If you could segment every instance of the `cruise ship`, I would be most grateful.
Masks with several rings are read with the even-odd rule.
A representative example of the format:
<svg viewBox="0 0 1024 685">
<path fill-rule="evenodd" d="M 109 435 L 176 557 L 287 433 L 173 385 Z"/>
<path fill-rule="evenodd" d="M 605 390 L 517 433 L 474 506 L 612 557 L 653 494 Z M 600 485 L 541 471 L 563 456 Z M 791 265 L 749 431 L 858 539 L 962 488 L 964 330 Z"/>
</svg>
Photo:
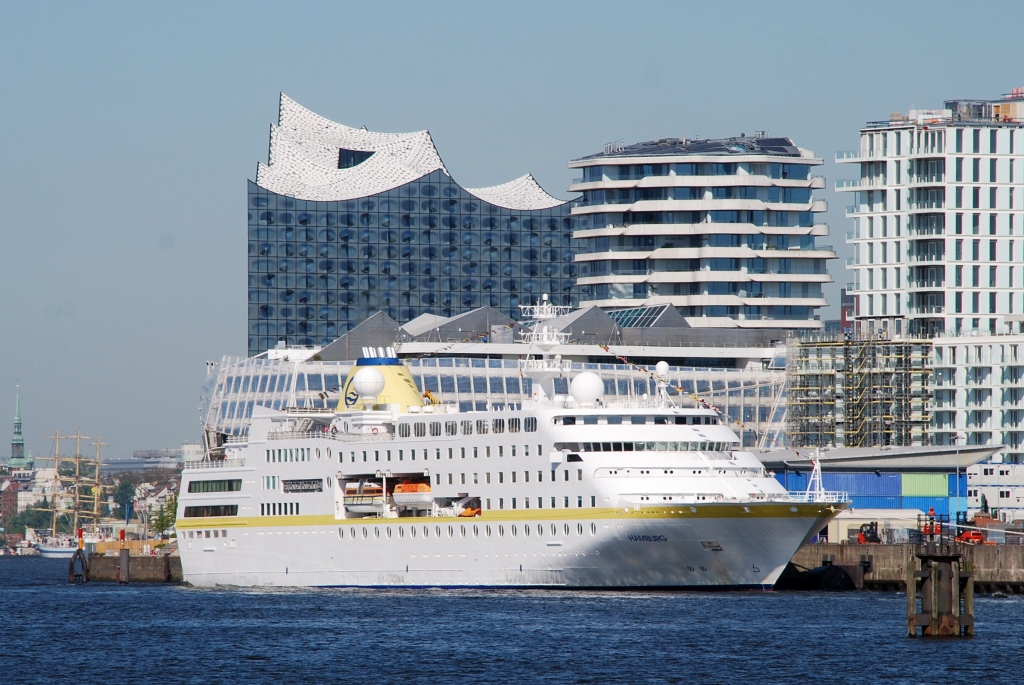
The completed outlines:
<svg viewBox="0 0 1024 685">
<path fill-rule="evenodd" d="M 536 355 L 520 362 L 520 373 L 531 380 L 531 400 L 467 412 L 428 391 L 421 393 L 410 373 L 391 348 L 366 349 L 343 381 L 336 407 L 254 407 L 247 432 L 208 450 L 204 460 L 186 465 L 176 518 L 185 581 L 197 586 L 677 588 L 771 588 L 796 550 L 847 505 L 845 493 L 815 491 L 788 493 L 711 408 L 684 407 L 666 391 L 667 363 L 655 367 L 657 393 L 605 400 L 603 379 L 591 371 L 572 372 L 572 364 L 544 353 L 563 341 L 539 322 L 527 335 Z M 555 393 L 557 378 L 567 379 L 568 394 Z"/>
</svg>

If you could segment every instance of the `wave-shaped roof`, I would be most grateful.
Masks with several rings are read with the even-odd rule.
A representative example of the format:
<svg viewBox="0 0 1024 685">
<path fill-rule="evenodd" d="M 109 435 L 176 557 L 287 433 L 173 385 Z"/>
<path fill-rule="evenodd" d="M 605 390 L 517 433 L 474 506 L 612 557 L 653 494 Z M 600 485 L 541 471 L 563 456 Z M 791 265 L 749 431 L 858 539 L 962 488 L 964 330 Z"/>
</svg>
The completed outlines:
<svg viewBox="0 0 1024 685">
<path fill-rule="evenodd" d="M 281 93 L 278 124 L 271 126 L 269 164 L 258 163 L 256 181 L 258 185 L 279 194 L 312 201 L 333 201 L 354 199 L 388 191 L 439 170 L 451 177 L 439 156 L 428 131 L 405 133 L 381 133 L 349 127 L 327 119 L 303 107 L 283 93 Z M 505 208 L 521 210 L 547 209 L 565 203 L 542 190 L 532 175 L 528 174 L 506 183 L 490 187 L 465 190 L 480 199 Z M 339 162 L 343 153 L 349 157 L 351 165 L 341 169 Z"/>
</svg>

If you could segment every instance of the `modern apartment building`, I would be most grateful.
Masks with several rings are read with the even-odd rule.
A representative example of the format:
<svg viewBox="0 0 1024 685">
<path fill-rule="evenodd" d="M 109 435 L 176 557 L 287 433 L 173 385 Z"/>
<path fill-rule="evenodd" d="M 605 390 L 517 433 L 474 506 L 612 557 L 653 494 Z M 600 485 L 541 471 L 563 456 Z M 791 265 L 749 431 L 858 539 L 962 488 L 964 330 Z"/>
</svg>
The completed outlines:
<svg viewBox="0 0 1024 685">
<path fill-rule="evenodd" d="M 853 193 L 853 204 L 846 208 L 855 225 L 846 238 L 854 245 L 854 256 L 848 265 L 852 268 L 857 327 L 865 332 L 933 336 L 943 332 L 980 331 L 988 333 L 1019 331 L 1024 315 L 1024 194 L 1024 89 L 1017 89 L 1000 100 L 949 100 L 938 110 L 912 110 L 906 115 L 894 112 L 887 121 L 868 122 L 860 131 L 860 150 L 837 154 L 836 162 L 858 165 L 859 179 L 836 182 L 836 190 Z"/>
<path fill-rule="evenodd" d="M 933 401 L 932 437 L 934 444 L 987 445 L 1004 445 L 1003 452 L 995 458 L 1005 463 L 1024 463 L 1024 335 L 980 335 L 972 333 L 967 335 L 938 337 L 933 340 L 931 386 Z"/>
<path fill-rule="evenodd" d="M 824 305 L 821 285 L 831 281 L 826 264 L 836 256 L 831 247 L 817 242 L 828 234 L 828 226 L 816 219 L 827 203 L 812 198 L 812 190 L 824 187 L 824 179 L 810 172 L 823 162 L 788 139 L 758 134 L 718 140 L 664 139 L 630 145 L 610 144 L 602 152 L 572 161 L 569 166 L 582 172 L 569 189 L 584 194 L 573 206 L 581 303 L 610 309 L 667 304 L 675 306 L 691 326 L 790 329 L 822 329 L 816 310 Z"/>
</svg>

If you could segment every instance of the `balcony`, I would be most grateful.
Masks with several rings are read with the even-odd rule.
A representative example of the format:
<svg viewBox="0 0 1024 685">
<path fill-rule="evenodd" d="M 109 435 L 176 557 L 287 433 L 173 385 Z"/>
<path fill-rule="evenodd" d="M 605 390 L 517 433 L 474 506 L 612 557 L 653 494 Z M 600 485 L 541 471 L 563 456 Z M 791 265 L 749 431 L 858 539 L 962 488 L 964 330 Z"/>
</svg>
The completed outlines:
<svg viewBox="0 0 1024 685">
<path fill-rule="evenodd" d="M 919 263 L 940 262 L 945 260 L 944 252 L 936 252 L 931 251 L 927 252 L 909 252 L 909 260 L 914 263 Z"/>
<path fill-rule="evenodd" d="M 944 282 L 944 278 L 927 278 L 923 279 L 910 279 L 907 286 L 911 289 L 942 289 L 945 287 Z"/>
<path fill-rule="evenodd" d="M 835 160 L 837 163 L 848 162 L 854 162 L 860 160 L 861 158 L 859 151 L 841 151 L 835 153 Z"/>
<path fill-rule="evenodd" d="M 910 237 L 921 236 L 940 236 L 944 235 L 944 227 L 936 225 L 916 225 L 918 226 L 911 225 L 909 228 L 908 233 Z"/>
<path fill-rule="evenodd" d="M 932 316 L 944 314 L 944 305 L 938 304 L 920 304 L 918 305 L 911 305 L 909 312 L 912 316 L 918 315 L 923 316 Z"/>
</svg>

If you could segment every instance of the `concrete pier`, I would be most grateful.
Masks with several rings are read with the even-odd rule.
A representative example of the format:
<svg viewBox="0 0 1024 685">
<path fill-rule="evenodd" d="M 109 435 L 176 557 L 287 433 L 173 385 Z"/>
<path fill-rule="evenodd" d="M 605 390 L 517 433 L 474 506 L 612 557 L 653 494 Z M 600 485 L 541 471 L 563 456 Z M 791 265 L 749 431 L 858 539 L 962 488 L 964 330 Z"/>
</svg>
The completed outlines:
<svg viewBox="0 0 1024 685">
<path fill-rule="evenodd" d="M 824 560 L 848 570 L 862 568 L 863 574 L 852 573 L 851 577 L 858 589 L 892 591 L 906 591 L 907 570 L 915 559 L 914 544 L 889 545 L 869 544 L 865 545 L 845 544 L 811 544 L 801 548 L 790 562 L 800 569 L 812 569 L 823 565 Z M 1024 594 L 1024 545 L 964 545 L 959 547 L 964 567 L 972 569 L 975 593 L 986 594 L 1000 592 L 1008 594 Z M 862 557 L 869 557 L 869 567 L 864 569 Z"/>
<path fill-rule="evenodd" d="M 130 582 L 182 582 L 181 557 L 161 555 L 159 556 L 131 556 L 130 561 Z M 90 581 L 109 582 L 118 582 L 118 568 L 120 560 L 118 556 L 107 556 L 91 555 L 89 559 Z"/>
</svg>

